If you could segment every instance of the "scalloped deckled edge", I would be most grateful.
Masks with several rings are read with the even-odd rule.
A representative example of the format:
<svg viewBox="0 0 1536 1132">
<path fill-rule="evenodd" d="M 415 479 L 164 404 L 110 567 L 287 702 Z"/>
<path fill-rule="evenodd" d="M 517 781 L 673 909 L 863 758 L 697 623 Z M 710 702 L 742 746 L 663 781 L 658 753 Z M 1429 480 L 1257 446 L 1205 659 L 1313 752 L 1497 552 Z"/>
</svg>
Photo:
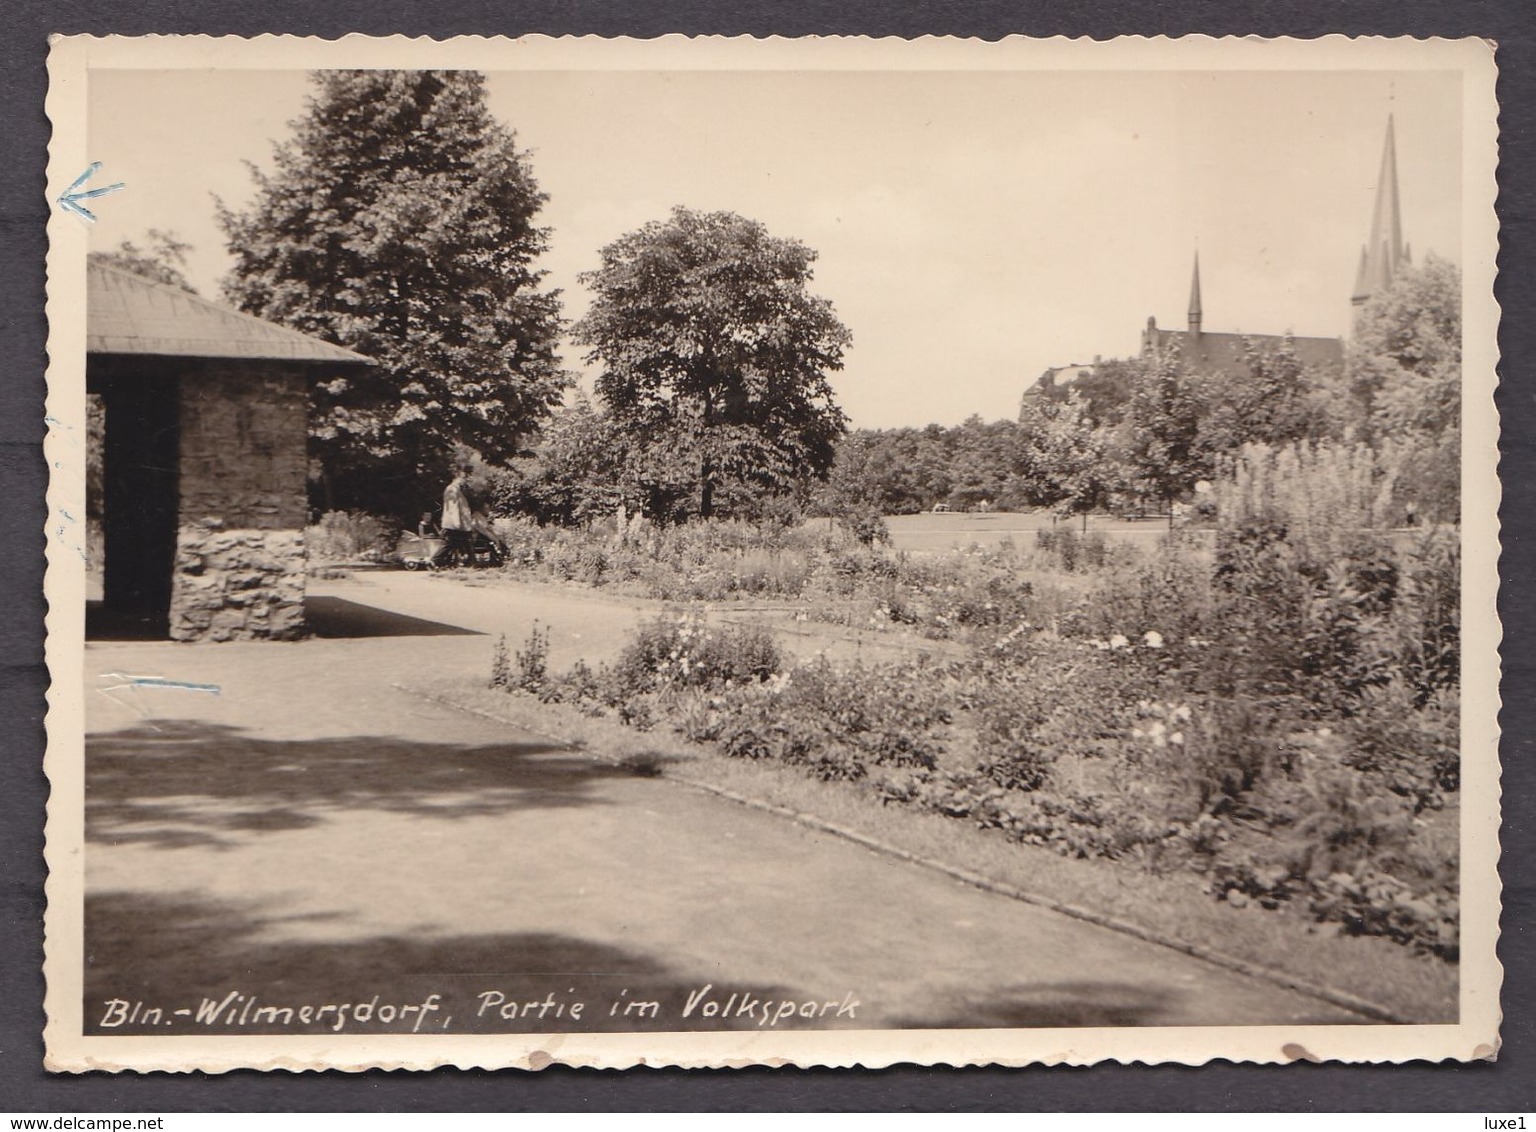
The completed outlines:
<svg viewBox="0 0 1536 1132">
<path fill-rule="evenodd" d="M 48 359 L 48 631 L 49 705 L 46 956 L 47 1069 L 63 1072 L 145 1070 L 182 1071 L 460 1068 L 830 1066 L 1067 1064 L 1340 1061 L 1349 1063 L 1492 1058 L 1497 1052 L 1502 969 L 1498 962 L 1498 613 L 1497 329 L 1500 313 L 1493 292 L 1497 256 L 1495 68 L 1492 45 L 1479 40 L 1381 39 L 1063 39 L 759 39 L 673 36 L 654 39 L 340 37 L 53 37 L 46 111 L 54 131 L 49 150 Z M 358 65 L 544 69 L 820 69 L 835 70 L 1077 69 L 1453 69 L 1463 73 L 1464 329 L 1463 528 L 1463 653 L 1462 980 L 1460 1024 L 1436 1026 L 1317 1026 L 593 1034 L 412 1037 L 408 1035 L 122 1038 L 81 1036 L 83 852 L 83 697 L 84 569 L 69 515 L 81 515 L 84 492 L 84 229 L 52 202 L 86 164 L 84 86 L 89 67 L 222 67 L 299 69 Z"/>
</svg>

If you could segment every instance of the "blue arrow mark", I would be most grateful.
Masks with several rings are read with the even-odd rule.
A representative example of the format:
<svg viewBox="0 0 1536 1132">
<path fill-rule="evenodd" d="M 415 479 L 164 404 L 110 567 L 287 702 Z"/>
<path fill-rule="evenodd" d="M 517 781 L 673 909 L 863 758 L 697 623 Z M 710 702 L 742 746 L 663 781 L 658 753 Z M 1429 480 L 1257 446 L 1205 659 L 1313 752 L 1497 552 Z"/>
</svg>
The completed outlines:
<svg viewBox="0 0 1536 1132">
<path fill-rule="evenodd" d="M 98 161 L 91 164 L 65 191 L 58 199 L 58 204 L 65 210 L 73 213 L 88 223 L 94 223 L 97 217 L 79 202 L 124 189 L 125 185 L 121 182 L 90 190 L 78 191 L 84 183 L 102 167 L 102 163 Z"/>
</svg>

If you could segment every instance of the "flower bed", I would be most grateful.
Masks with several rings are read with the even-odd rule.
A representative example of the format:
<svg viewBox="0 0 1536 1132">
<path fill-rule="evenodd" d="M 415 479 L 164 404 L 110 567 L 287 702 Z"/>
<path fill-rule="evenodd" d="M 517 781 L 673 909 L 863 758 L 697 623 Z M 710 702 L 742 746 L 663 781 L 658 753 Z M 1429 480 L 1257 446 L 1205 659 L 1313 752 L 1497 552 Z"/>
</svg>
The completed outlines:
<svg viewBox="0 0 1536 1132">
<path fill-rule="evenodd" d="M 1193 873 L 1219 900 L 1299 913 L 1352 933 L 1384 936 L 1449 960 L 1457 955 L 1457 557 L 1455 541 L 1427 536 L 1408 547 L 1360 535 L 1321 563 L 1277 524 L 1253 523 L 1221 530 L 1214 550 L 1175 537 L 1150 558 L 1121 557 L 1068 574 L 1039 571 L 1028 581 L 1011 550 L 913 560 L 877 549 L 784 543 L 776 552 L 808 554 L 800 595 L 816 594 L 827 608 L 966 642 L 967 658 L 954 663 L 790 664 L 763 628 L 710 628 L 695 614 L 672 615 L 644 626 L 615 666 L 551 676 L 542 667 L 537 639 L 501 661 L 495 682 L 648 729 L 664 725 L 729 757 L 784 762 L 824 780 L 858 783 L 888 803 L 948 815 L 1029 844 L 1154 872 Z M 705 560 L 769 552 L 718 532 Z"/>
</svg>

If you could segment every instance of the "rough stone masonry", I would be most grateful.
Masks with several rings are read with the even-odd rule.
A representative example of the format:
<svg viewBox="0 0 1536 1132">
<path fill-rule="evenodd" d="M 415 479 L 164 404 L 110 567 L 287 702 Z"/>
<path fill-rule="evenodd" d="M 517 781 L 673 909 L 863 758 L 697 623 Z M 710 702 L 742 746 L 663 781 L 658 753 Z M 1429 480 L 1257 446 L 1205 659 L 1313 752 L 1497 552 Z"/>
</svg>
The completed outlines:
<svg viewBox="0 0 1536 1132">
<path fill-rule="evenodd" d="M 169 624 L 170 637 L 179 640 L 291 639 L 303 633 L 307 389 L 304 372 L 297 366 L 232 361 L 214 365 L 181 384 L 180 437 L 180 506 Z"/>
</svg>

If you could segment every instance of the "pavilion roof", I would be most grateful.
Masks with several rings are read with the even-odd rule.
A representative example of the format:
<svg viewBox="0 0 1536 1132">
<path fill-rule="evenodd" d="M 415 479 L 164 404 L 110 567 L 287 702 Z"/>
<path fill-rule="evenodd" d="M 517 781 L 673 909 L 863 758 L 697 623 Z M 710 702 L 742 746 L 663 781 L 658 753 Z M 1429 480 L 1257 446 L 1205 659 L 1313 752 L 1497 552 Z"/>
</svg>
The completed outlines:
<svg viewBox="0 0 1536 1132">
<path fill-rule="evenodd" d="M 375 364 L 367 357 L 308 335 L 105 263 L 89 262 L 87 268 L 87 353 L 92 354 L 119 354 L 214 358 L 262 359 L 350 365 Z"/>
</svg>

